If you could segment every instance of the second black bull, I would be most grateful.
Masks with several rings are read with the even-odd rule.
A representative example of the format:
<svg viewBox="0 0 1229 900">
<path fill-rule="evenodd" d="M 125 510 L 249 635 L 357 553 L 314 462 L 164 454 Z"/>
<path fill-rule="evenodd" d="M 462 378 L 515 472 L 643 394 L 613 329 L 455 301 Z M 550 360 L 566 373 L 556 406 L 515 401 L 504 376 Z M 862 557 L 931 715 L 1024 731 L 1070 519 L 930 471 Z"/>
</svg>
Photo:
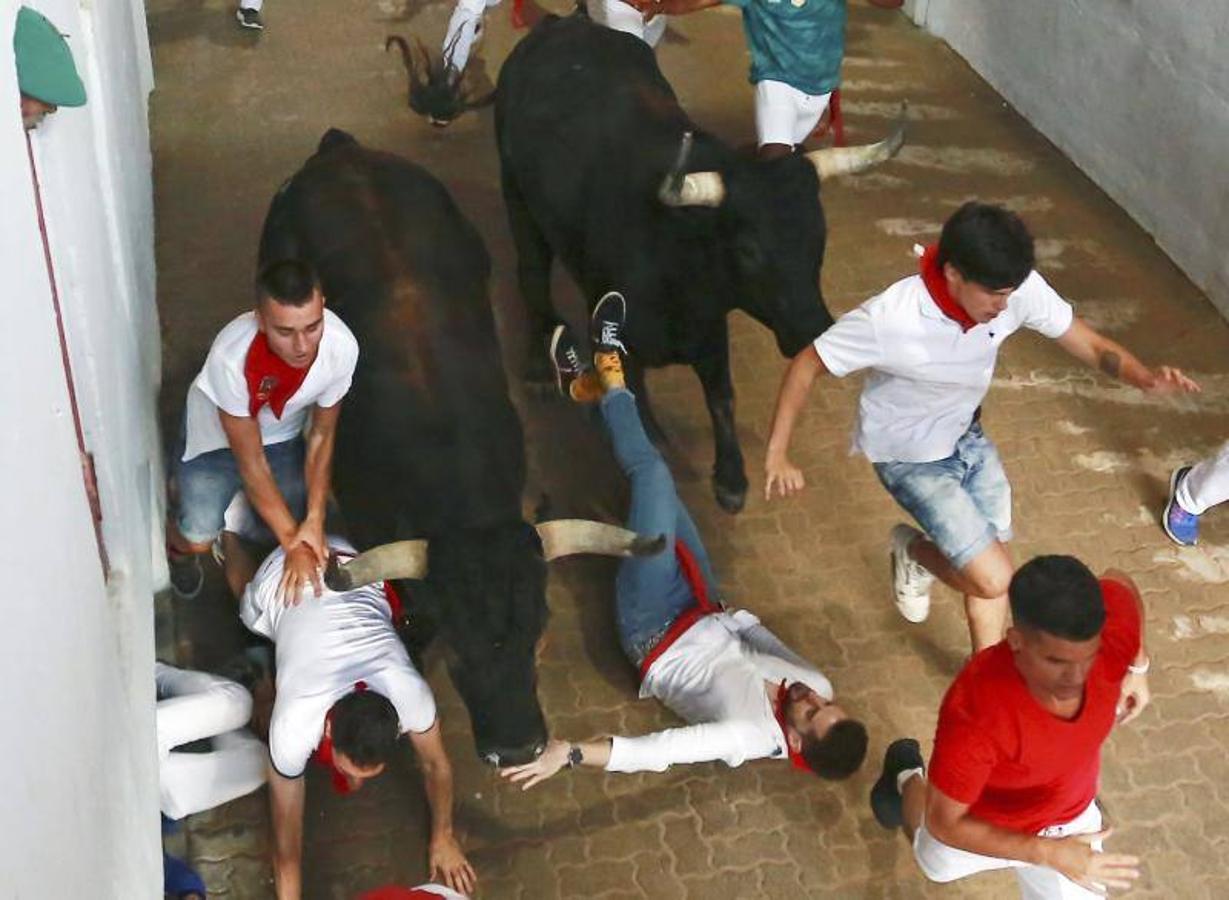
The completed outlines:
<svg viewBox="0 0 1229 900">
<path fill-rule="evenodd" d="M 335 489 L 350 535 L 363 554 L 343 567 L 331 566 L 327 580 L 336 590 L 385 579 L 409 579 L 405 593 L 414 619 L 431 621 L 443 637 L 450 675 L 469 710 L 478 755 L 498 766 L 530 761 L 544 746 L 548 734 L 536 695 L 535 649 L 546 623 L 546 560 L 573 553 L 627 554 L 660 551 L 661 544 L 600 523 L 569 519 L 530 526 L 522 516 L 525 464 L 522 427 L 509 399 L 488 294 L 489 258 L 481 239 L 437 179 L 400 157 L 364 148 L 345 132 L 329 130 L 313 156 L 276 194 L 265 222 L 260 251 L 261 264 L 287 257 L 306 259 L 318 269 L 327 302 L 357 336 L 361 355 L 339 422 L 334 468 Z"/>
<path fill-rule="evenodd" d="M 530 315 L 532 342 L 527 378 L 544 379 L 542 344 L 559 319 L 550 299 L 550 267 L 558 255 L 591 303 L 610 290 L 622 291 L 628 302 L 627 340 L 635 366 L 691 365 L 702 385 L 715 436 L 714 492 L 722 508 L 735 513 L 744 505 L 747 482 L 735 425 L 726 315 L 738 308 L 772 330 L 781 353 L 791 357 L 833 323 L 819 290 L 827 226 L 818 194 L 821 178 L 864 170 L 891 157 L 904 142 L 903 118 L 889 139 L 870 146 L 822 150 L 765 163 L 746 158 L 691 123 L 659 69 L 651 48 L 634 37 L 593 24 L 581 13 L 565 18 L 547 18 L 516 46 L 502 67 L 497 87 L 496 124 L 504 197 L 517 250 L 519 286 Z M 629 372 L 647 427 L 660 436 L 647 404 L 642 369 Z"/>
</svg>

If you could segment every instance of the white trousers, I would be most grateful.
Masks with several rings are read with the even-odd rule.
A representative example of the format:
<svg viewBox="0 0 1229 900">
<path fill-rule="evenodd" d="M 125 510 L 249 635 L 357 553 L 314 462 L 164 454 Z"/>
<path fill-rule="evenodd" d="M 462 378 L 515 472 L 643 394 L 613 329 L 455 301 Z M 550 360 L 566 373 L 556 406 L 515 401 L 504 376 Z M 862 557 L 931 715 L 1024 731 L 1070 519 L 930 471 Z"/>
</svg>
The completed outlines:
<svg viewBox="0 0 1229 900">
<path fill-rule="evenodd" d="M 642 40 L 654 49 L 660 41 L 667 27 L 669 16 L 659 15 L 646 24 L 642 14 L 634 7 L 619 0 L 601 0 L 601 2 L 590 6 L 590 12 L 594 21 L 609 28 L 630 34 Z"/>
<path fill-rule="evenodd" d="M 1177 492 L 1177 500 L 1181 507 L 1188 512 L 1198 515 L 1210 508 L 1229 499 L 1229 442 L 1226 442 L 1216 454 L 1197 463 L 1187 474 L 1179 486 Z"/>
<path fill-rule="evenodd" d="M 481 33 L 485 10 L 499 5 L 502 0 L 458 0 L 447 27 L 441 53 L 446 62 L 458 71 L 463 71 L 467 63 L 474 45 Z"/>
<path fill-rule="evenodd" d="M 755 113 L 758 145 L 781 144 L 792 147 L 801 144 L 812 132 L 827 108 L 831 94 L 809 95 L 783 82 L 766 80 L 755 83 Z"/>
<path fill-rule="evenodd" d="M 262 10 L 263 4 L 263 0 L 241 0 L 240 4 L 240 8 L 254 10 L 258 12 Z"/>
<path fill-rule="evenodd" d="M 242 685 L 208 673 L 180 669 L 158 662 L 155 671 L 159 699 L 156 714 L 161 801 L 162 812 L 169 818 L 176 819 L 217 806 L 251 792 L 265 783 L 267 753 L 264 745 L 244 727 L 251 718 L 252 698 Z M 174 748 L 203 738 L 211 739 L 212 751 L 203 753 L 177 752 Z"/>
<path fill-rule="evenodd" d="M 949 846 L 941 842 L 928 832 L 924 820 L 914 837 L 914 855 L 925 876 L 932 881 L 945 883 L 982 872 L 1010 868 L 1014 868 L 1023 900 L 1096 900 L 1102 896 L 1084 888 L 1052 869 L 1016 861 L 985 856 Z M 1101 829 L 1101 812 L 1095 801 L 1070 822 L 1043 829 L 1039 834 L 1044 837 L 1057 838 L 1069 835 L 1095 833 Z M 1092 844 L 1095 850 L 1101 851 L 1100 842 Z"/>
</svg>

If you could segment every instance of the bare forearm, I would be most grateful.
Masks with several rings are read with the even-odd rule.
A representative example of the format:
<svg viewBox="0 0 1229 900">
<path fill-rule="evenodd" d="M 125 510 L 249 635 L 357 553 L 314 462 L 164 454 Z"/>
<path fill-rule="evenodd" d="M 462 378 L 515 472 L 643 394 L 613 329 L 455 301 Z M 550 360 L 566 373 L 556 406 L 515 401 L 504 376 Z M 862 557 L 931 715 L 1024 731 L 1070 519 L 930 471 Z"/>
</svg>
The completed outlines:
<svg viewBox="0 0 1229 900">
<path fill-rule="evenodd" d="M 311 521 L 323 522 L 327 500 L 331 486 L 331 470 L 334 446 L 334 432 L 321 435 L 312 434 L 308 441 L 305 465 L 305 479 L 307 491 L 307 519 Z"/>
<path fill-rule="evenodd" d="M 450 763 L 445 759 L 422 764 L 424 784 L 431 816 L 431 839 L 434 841 L 451 836 L 453 832 L 453 779 Z"/>
<path fill-rule="evenodd" d="M 1006 830 L 966 814 L 955 822 L 927 821 L 926 826 L 933 836 L 946 845 L 970 852 L 1002 859 L 1016 860 L 1036 865 L 1046 865 L 1047 840 L 1034 835 Z"/>
<path fill-rule="evenodd" d="M 575 743 L 571 746 L 579 748 L 581 753 L 580 765 L 584 766 L 605 769 L 610 759 L 612 743 L 612 739 L 605 738 L 593 741 Z"/>
<path fill-rule="evenodd" d="M 257 460 L 246 461 L 239 458 L 239 470 L 246 494 L 253 507 L 270 529 L 284 549 L 290 549 L 289 545 L 296 532 L 298 525 L 278 487 L 266 458 L 262 453 Z"/>
<path fill-rule="evenodd" d="M 813 347 L 807 347 L 790 362 L 783 377 L 779 391 L 767 451 L 769 458 L 782 457 L 787 454 L 795 423 L 808 398 L 811 389 L 821 370 L 819 358 Z"/>
</svg>

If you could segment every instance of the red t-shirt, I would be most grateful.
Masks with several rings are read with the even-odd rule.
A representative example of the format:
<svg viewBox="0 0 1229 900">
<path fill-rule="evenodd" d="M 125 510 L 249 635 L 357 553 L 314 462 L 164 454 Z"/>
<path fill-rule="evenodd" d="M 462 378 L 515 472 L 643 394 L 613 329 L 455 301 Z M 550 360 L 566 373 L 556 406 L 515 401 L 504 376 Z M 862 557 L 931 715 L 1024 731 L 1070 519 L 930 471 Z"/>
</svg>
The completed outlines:
<svg viewBox="0 0 1229 900">
<path fill-rule="evenodd" d="M 1087 678 L 1083 705 L 1077 718 L 1067 721 L 1045 710 L 1029 692 L 1006 640 L 979 653 L 966 665 L 946 693 L 939 715 L 934 751 L 927 775 L 931 783 L 950 798 L 970 806 L 970 815 L 996 826 L 1027 834 L 1072 820 L 1094 800 L 1099 783 L 1100 749 L 1114 724 L 1121 685 L 1141 643 L 1141 621 L 1132 591 L 1120 582 L 1101 580 L 1106 616 L 1099 651 Z"/>
</svg>

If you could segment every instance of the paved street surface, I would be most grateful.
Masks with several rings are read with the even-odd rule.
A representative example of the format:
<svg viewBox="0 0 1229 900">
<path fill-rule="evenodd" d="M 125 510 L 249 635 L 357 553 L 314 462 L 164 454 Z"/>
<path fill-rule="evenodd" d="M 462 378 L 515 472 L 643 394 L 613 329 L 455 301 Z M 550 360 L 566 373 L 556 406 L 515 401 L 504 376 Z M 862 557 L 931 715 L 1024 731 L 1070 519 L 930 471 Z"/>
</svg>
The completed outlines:
<svg viewBox="0 0 1229 900">
<path fill-rule="evenodd" d="M 1137 723 L 1111 737 L 1105 756 L 1103 795 L 1116 828 L 1110 847 L 1145 858 L 1136 897 L 1229 897 L 1229 509 L 1209 516 L 1199 549 L 1175 550 L 1155 524 L 1171 466 L 1209 452 L 1229 435 L 1229 327 L 1143 232 L 943 45 L 895 14 L 852 0 L 843 92 L 850 137 L 859 142 L 885 134 L 899 100 L 909 97 L 913 122 L 905 152 L 873 174 L 826 184 L 823 197 L 831 229 L 822 286 L 831 311 L 841 313 L 914 268 L 910 245 L 934 239 L 944 218 L 967 197 L 1003 202 L 1022 213 L 1037 235 L 1041 270 L 1089 321 L 1153 361 L 1183 365 L 1204 383 L 1201 398 L 1150 399 L 1086 371 L 1041 337 L 1023 332 L 1006 346 L 984 420 L 1001 449 L 1015 490 L 1016 555 L 1074 552 L 1096 568 L 1121 567 L 1144 588 L 1154 665 L 1152 706 Z M 827 785 L 772 762 L 696 766 L 644 777 L 567 772 L 528 794 L 501 785 L 472 752 L 467 717 L 437 656 L 427 665 L 457 773 L 458 820 L 486 898 L 978 897 L 1015 890 L 1011 875 L 989 875 L 948 887 L 929 885 L 917 872 L 903 838 L 881 832 L 867 811 L 866 794 L 887 741 L 916 734 L 928 751 L 940 699 L 968 649 L 959 599 L 938 588 L 930 621 L 915 627 L 898 618 L 891 604 L 885 536 L 900 516 L 865 461 L 845 453 L 858 382 L 822 384 L 794 442 L 810 485 L 802 498 L 768 505 L 754 492 L 737 518 L 720 512 L 710 495 L 711 436 L 698 384 L 682 369 L 658 372 L 650 380 L 680 489 L 709 545 L 727 600 L 750 609 L 829 674 L 843 702 L 871 728 L 870 765 L 848 783 Z M 526 348 L 489 109 L 437 131 L 410 114 L 401 60 L 382 51 L 385 34 L 414 32 L 437 48 L 451 4 L 394 0 L 270 0 L 263 37 L 241 32 L 219 0 L 148 0 L 157 82 L 152 106 L 161 307 L 165 350 L 164 416 L 174 428 L 187 384 L 217 329 L 249 303 L 257 238 L 268 200 L 332 125 L 420 162 L 441 178 L 483 234 L 494 258 L 493 299 L 508 372 L 517 372 Z M 617 650 L 612 624 L 612 563 L 582 559 L 553 565 L 549 594 L 552 615 L 539 692 L 554 733 L 570 738 L 657 729 L 675 721 L 652 702 L 636 700 L 632 672 Z M 315 773 L 310 778 L 305 881 L 308 897 L 340 899 L 391 880 L 413 885 L 425 875 L 425 806 L 418 775 L 409 762 L 353 798 L 335 798 Z M 513 395 L 526 426 L 532 499 L 549 490 L 558 513 L 620 518 L 626 491 L 592 424 L 575 408 L 528 393 L 514 380 Z M 732 8 L 677 21 L 658 52 L 662 67 L 694 119 L 737 145 L 753 141 L 751 92 L 740 24 Z M 272 896 L 264 791 L 188 822 L 188 851 L 219 899 Z M 763 448 L 782 361 L 767 330 L 736 314 L 731 322 L 740 429 L 754 487 L 761 482 Z M 208 595 L 176 610 L 182 661 L 214 666 L 239 644 L 234 608 L 211 565 Z M 490 12 L 481 58 L 491 79 L 515 40 L 507 4 Z M 581 299 L 560 274 L 562 306 L 579 323 Z"/>
</svg>

